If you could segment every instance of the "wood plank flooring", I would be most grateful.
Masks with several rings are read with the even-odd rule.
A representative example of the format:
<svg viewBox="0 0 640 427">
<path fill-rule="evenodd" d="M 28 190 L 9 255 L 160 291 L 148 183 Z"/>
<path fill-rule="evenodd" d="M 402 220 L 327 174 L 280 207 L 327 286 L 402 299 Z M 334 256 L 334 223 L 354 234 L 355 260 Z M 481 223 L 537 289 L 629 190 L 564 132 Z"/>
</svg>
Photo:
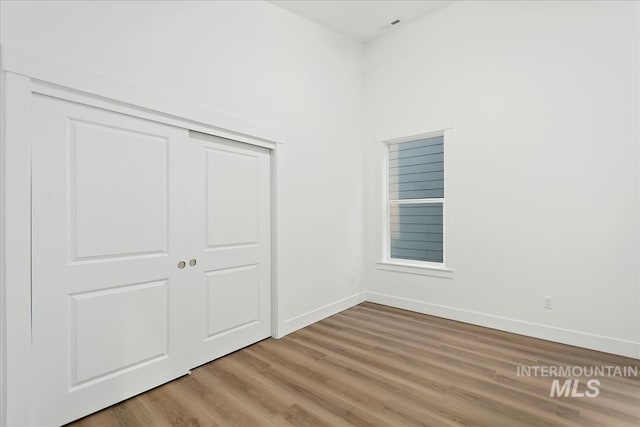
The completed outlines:
<svg viewBox="0 0 640 427">
<path fill-rule="evenodd" d="M 421 426 L 577 426 L 640 426 L 640 377 L 596 377 L 600 382 L 599 395 L 595 397 L 549 397 L 552 381 L 550 377 L 516 375 L 518 365 L 579 366 L 633 366 L 640 371 L 640 361 L 507 333 L 370 303 L 364 303 L 280 339 L 268 339 L 198 368 L 189 375 L 77 421 L 74 426 Z M 588 392 L 586 381 L 595 377 L 582 376 L 577 392 Z"/>
</svg>

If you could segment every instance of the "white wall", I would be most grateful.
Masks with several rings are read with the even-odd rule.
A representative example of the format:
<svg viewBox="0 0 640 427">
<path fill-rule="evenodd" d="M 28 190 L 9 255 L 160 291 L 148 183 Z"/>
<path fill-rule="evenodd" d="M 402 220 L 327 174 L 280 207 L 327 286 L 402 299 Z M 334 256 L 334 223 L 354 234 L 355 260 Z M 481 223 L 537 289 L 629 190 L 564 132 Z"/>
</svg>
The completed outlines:
<svg viewBox="0 0 640 427">
<path fill-rule="evenodd" d="M 363 285 L 352 284 L 352 275 L 360 276 L 361 228 L 362 205 L 363 49 L 361 45 L 265 2 L 47 2 L 1 2 L 1 40 L 4 44 L 145 88 L 161 95 L 207 106 L 212 109 L 279 129 L 286 143 L 278 149 L 278 258 L 281 332 L 285 333 L 330 312 L 332 307 L 298 319 L 304 314 L 360 293 Z"/>
<path fill-rule="evenodd" d="M 639 25 L 638 2 L 486 2 L 459 2 L 367 45 L 366 50 L 367 206 L 364 269 L 370 299 L 443 316 L 640 358 L 640 335 L 638 219 Z M 401 137 L 437 129 L 443 124 L 453 124 L 452 141 L 445 148 L 447 160 L 447 252 L 455 270 L 453 280 L 377 270 L 380 213 L 378 149 L 373 141 Z M 553 297 L 554 310 L 543 310 L 543 296 Z"/>
</svg>

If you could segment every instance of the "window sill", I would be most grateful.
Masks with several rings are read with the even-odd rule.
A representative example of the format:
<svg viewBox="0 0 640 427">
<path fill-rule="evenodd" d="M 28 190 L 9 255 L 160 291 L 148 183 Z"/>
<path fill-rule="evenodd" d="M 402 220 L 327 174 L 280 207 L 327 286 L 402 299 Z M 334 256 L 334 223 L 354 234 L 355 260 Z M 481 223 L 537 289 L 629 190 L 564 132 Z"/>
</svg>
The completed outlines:
<svg viewBox="0 0 640 427">
<path fill-rule="evenodd" d="M 409 274 L 421 275 L 451 279 L 453 278 L 454 270 L 445 267 L 429 266 L 425 266 L 413 264 L 407 264 L 398 262 L 380 261 L 376 263 L 377 269 L 381 270 L 397 272 Z"/>
</svg>

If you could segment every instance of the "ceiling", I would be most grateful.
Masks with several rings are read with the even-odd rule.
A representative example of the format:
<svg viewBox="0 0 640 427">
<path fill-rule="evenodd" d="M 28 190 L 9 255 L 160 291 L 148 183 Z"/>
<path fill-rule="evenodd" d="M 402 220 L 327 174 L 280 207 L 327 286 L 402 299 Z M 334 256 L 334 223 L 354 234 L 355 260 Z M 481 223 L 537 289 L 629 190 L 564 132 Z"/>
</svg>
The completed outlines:
<svg viewBox="0 0 640 427">
<path fill-rule="evenodd" d="M 420 1 L 390 0 L 385 1 L 351 0 L 272 0 L 271 3 L 359 41 L 366 42 L 374 39 L 392 30 L 424 16 L 452 3 L 454 1 L 446 1 L 424 0 Z M 395 25 L 390 25 L 394 20 L 401 20 Z"/>
</svg>

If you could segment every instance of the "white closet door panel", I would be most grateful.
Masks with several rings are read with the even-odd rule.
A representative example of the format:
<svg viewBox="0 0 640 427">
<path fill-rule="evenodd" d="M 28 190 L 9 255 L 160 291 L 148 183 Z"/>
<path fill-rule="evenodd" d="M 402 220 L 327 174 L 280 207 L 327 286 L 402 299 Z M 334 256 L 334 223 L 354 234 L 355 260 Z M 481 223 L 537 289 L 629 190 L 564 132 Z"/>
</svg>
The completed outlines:
<svg viewBox="0 0 640 427">
<path fill-rule="evenodd" d="M 270 336 L 271 312 L 271 247 L 270 154 L 269 150 L 207 135 L 194 134 L 191 138 L 194 147 L 192 165 L 193 185 L 189 194 L 193 216 L 191 240 L 197 249 L 197 264 L 193 267 L 196 299 L 193 313 L 199 318 L 193 329 L 194 349 L 194 366 L 204 363 Z"/>
<path fill-rule="evenodd" d="M 204 251 L 207 268 L 213 271 L 228 268 L 231 266 L 236 266 L 255 265 L 260 264 L 262 253 L 260 245 L 256 243 L 252 244 L 242 245 L 219 248 L 205 248 Z"/>
<path fill-rule="evenodd" d="M 255 215 L 258 211 L 259 195 L 258 181 L 259 177 L 259 159 L 256 155 L 225 151 L 221 149 L 207 148 L 205 152 L 207 157 L 207 194 L 208 246 L 212 247 L 228 245 L 255 244 L 258 240 L 258 228 L 259 218 Z"/>
<path fill-rule="evenodd" d="M 71 314 L 70 331 L 72 377 L 71 386 L 74 387 L 112 375 L 169 355 L 168 306 L 168 282 L 165 280 L 140 284 L 134 284 L 111 289 L 92 291 L 71 295 Z"/>
<path fill-rule="evenodd" d="M 162 253 L 167 250 L 168 176 L 168 142 L 167 138 L 95 123 L 89 123 L 71 119 L 70 123 L 71 129 L 71 217 L 75 223 L 73 227 L 74 258 L 109 256 L 121 256 L 127 254 Z"/>
<path fill-rule="evenodd" d="M 259 321 L 260 311 L 259 302 L 259 269 L 257 264 L 246 266 L 215 271 L 207 272 L 208 308 L 208 337 L 213 337 L 218 334 L 238 327 L 248 325 Z"/>
<path fill-rule="evenodd" d="M 187 309 L 190 299 L 182 291 L 183 271 L 175 266 L 187 250 L 188 216 L 178 171 L 188 168 L 177 147 L 188 143 L 186 131 L 148 121 L 48 97 L 33 95 L 33 220 L 33 280 L 32 285 L 34 370 L 33 423 L 37 425 L 64 424 L 184 374 L 189 367 L 188 337 L 182 334 L 194 320 Z"/>
</svg>

